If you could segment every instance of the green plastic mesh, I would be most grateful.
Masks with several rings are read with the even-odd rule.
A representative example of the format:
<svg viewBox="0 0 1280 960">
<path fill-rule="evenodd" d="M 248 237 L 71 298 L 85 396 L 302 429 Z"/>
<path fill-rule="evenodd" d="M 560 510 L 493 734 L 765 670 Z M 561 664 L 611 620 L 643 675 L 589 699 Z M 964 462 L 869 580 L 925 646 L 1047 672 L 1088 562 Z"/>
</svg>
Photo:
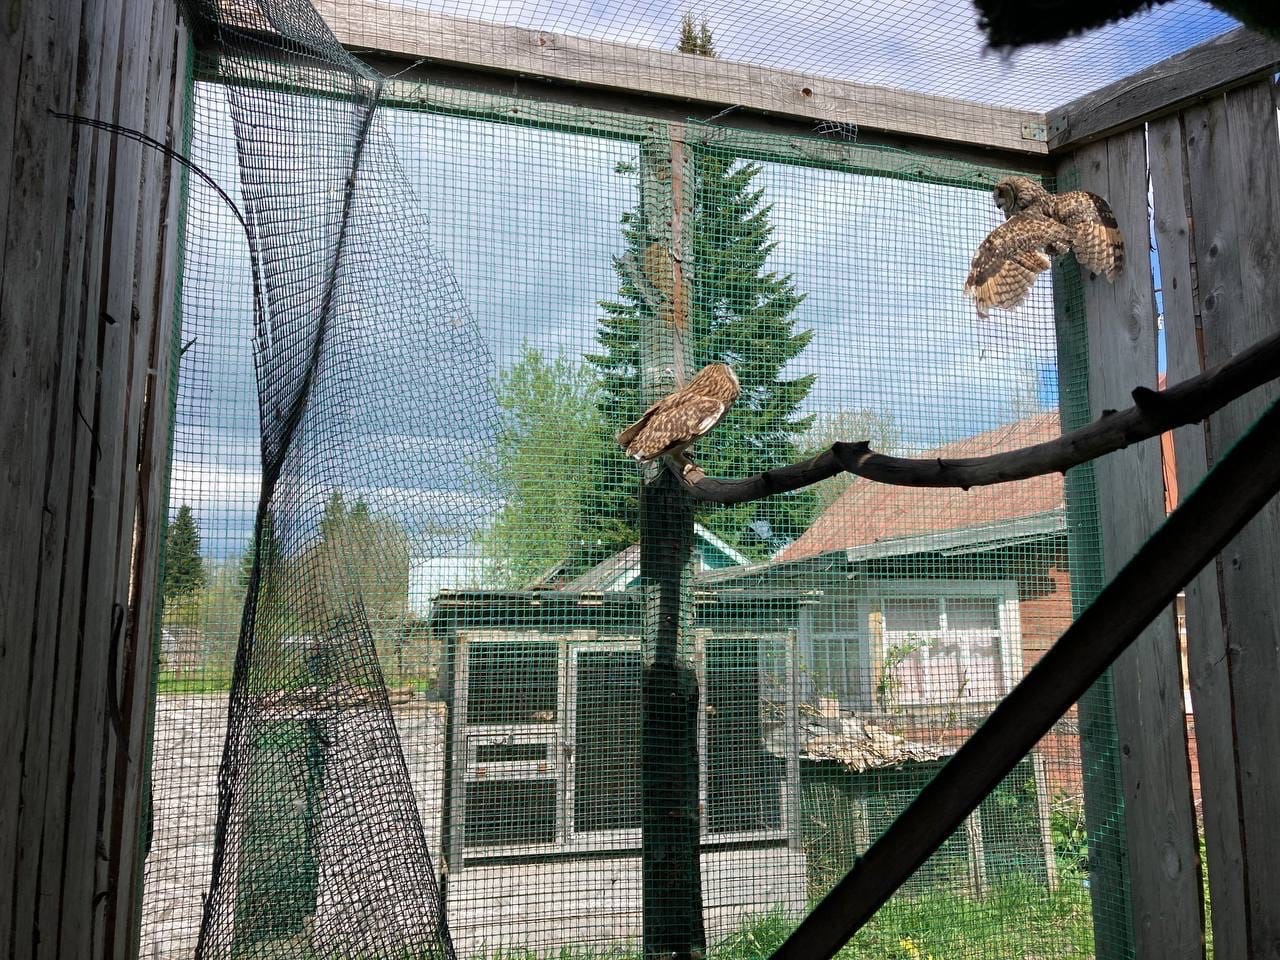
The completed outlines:
<svg viewBox="0 0 1280 960">
<path fill-rule="evenodd" d="M 1089 419 L 1080 290 L 1046 273 L 1022 309 L 980 320 L 959 290 L 975 246 L 999 220 L 989 189 L 1008 169 L 863 143 L 846 127 L 807 138 L 574 107 L 401 76 L 381 82 L 331 41 L 300 3 L 220 8 L 216 41 L 198 35 L 190 154 L 240 204 L 250 230 L 193 179 L 185 235 L 180 366 L 143 932 L 143 956 L 573 958 L 668 956 L 767 957 L 1102 586 L 1096 503 L 1089 470 L 969 491 L 901 489 L 844 477 L 748 506 L 696 505 L 667 479 L 626 459 L 613 434 L 706 362 L 731 364 L 744 389 L 727 417 L 689 452 L 711 475 L 746 476 L 819 452 L 836 439 L 866 439 L 884 453 L 971 457 L 1041 442 Z M 847 947 L 847 958 L 1127 957 L 1132 954 L 1114 724 L 1105 681 L 1068 716 Z M 810 39 L 858 17 L 822 4 L 746 30 L 753 11 L 709 6 L 703 14 L 727 58 L 873 81 L 894 79 L 854 46 L 815 60 Z M 446 13 L 670 49 L 678 8 L 608 11 L 458 7 Z M 1205 12 L 1195 30 L 1168 37 L 1148 23 L 1136 62 L 1147 62 L 1225 26 Z M 949 81 L 903 83 L 939 93 L 975 93 L 954 71 Z M 923 12 L 897 15 L 903 35 L 928 40 Z M 364 24 L 375 32 L 392 21 L 372 6 Z M 963 35 L 957 10 L 939 34 Z"/>
</svg>

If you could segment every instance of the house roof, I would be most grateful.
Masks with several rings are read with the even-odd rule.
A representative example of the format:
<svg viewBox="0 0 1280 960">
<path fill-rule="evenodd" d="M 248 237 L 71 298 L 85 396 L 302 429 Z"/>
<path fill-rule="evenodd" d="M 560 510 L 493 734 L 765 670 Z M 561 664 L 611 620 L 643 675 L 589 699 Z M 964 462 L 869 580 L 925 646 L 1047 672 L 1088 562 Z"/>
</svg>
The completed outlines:
<svg viewBox="0 0 1280 960">
<path fill-rule="evenodd" d="M 634 543 L 557 588 L 570 593 L 587 593 L 621 591 L 634 584 L 640 575 L 640 546 Z M 695 559 L 699 573 L 721 568 L 738 567 L 747 564 L 749 559 L 700 523 L 694 524 L 696 538 Z M 541 579 L 536 586 L 545 587 L 549 585 Z"/>
<path fill-rule="evenodd" d="M 910 488 L 877 483 L 857 478 L 799 538 L 780 552 L 774 560 L 787 563 L 838 551 L 864 553 L 870 544 L 981 527 L 1024 518 L 1059 515 L 1064 501 L 1062 475 L 1054 474 L 1011 483 L 971 488 L 967 491 L 955 488 Z M 1052 440 L 1061 434 L 1057 412 L 1045 412 L 918 454 L 921 459 L 935 458 L 952 459 L 983 456 Z"/>
</svg>

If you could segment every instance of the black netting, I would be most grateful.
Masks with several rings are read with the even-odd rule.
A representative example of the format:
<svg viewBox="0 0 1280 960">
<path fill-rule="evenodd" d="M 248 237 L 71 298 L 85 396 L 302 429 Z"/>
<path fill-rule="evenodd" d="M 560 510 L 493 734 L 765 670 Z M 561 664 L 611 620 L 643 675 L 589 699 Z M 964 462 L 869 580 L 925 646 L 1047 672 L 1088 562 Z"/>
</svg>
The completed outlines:
<svg viewBox="0 0 1280 960">
<path fill-rule="evenodd" d="M 452 957 L 433 865 L 377 656 L 396 612 L 388 608 L 389 585 L 408 575 L 405 529 L 434 531 L 415 551 L 444 550 L 471 537 L 492 481 L 481 471 L 496 412 L 488 380 L 490 355 L 448 266 L 432 250 L 378 114 L 380 80 L 342 50 L 308 2 L 198 4 L 194 11 L 207 71 L 224 81 L 205 95 L 223 106 L 229 123 L 196 122 L 191 153 L 214 164 L 232 147 L 248 247 L 215 228 L 224 214 L 194 195 L 188 235 L 211 246 L 200 271 L 186 279 L 186 328 L 219 335 L 219 317 L 201 316 L 201 304 L 227 303 L 226 288 L 239 289 L 241 318 L 250 313 L 260 419 L 261 492 L 245 571 L 245 598 L 221 770 L 211 878 L 195 955 L 206 958 L 341 956 Z"/>
</svg>

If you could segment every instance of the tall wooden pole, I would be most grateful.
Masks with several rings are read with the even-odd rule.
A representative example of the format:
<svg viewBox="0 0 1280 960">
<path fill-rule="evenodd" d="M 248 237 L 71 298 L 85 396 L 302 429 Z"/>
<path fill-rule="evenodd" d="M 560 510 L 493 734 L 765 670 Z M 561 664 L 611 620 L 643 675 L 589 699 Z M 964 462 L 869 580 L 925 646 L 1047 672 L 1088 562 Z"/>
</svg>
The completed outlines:
<svg viewBox="0 0 1280 960">
<path fill-rule="evenodd" d="M 645 956 L 690 960 L 703 956 L 706 948 L 701 896 L 698 731 L 699 694 L 696 671 L 680 653 L 680 641 L 688 625 L 685 600 L 693 535 L 693 502 L 660 463 L 646 467 L 640 498 L 641 576 L 645 601 L 645 662 L 642 703 L 642 826 L 643 940 Z M 669 126 L 669 143 L 647 142 L 641 148 L 643 222 L 648 233 L 644 269 L 655 298 L 654 320 L 642 334 L 642 387 L 648 404 L 686 381 L 687 372 L 685 348 L 689 304 L 681 261 L 686 185 L 686 159 L 681 126 Z"/>
</svg>

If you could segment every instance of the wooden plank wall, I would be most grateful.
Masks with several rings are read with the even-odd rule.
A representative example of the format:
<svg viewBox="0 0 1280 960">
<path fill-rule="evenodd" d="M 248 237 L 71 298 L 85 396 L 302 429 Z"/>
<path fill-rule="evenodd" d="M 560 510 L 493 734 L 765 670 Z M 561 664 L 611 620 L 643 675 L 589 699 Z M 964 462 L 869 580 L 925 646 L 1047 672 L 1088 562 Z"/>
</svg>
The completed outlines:
<svg viewBox="0 0 1280 960">
<path fill-rule="evenodd" d="M 0 899 L 0 954 L 17 957 L 131 957 L 136 949 L 154 613 L 170 418 L 179 179 L 175 165 L 137 143 L 53 118 L 50 109 L 113 121 L 179 143 L 186 106 L 187 34 L 174 0 L 51 0 L 46 4 L 18 4 L 0 25 L 0 226 L 0 564 L 0 886 L 13 893 Z"/>
<path fill-rule="evenodd" d="M 1203 957 L 1202 924 L 1211 928 L 1215 956 L 1272 957 L 1280 936 L 1280 790 L 1280 594 L 1280 503 L 1273 502 L 1186 591 L 1188 666 L 1199 758 L 1202 820 L 1197 824 L 1189 782 L 1181 672 L 1172 612 L 1150 628 L 1114 670 L 1116 722 L 1121 747 L 1135 948 L 1138 958 Z M 1129 405 L 1132 386 L 1153 384 L 1156 367 L 1153 285 L 1146 245 L 1148 171 L 1166 336 L 1168 381 L 1173 384 L 1218 363 L 1280 327 L 1280 141 L 1275 82 L 1270 77 L 1197 97 L 1149 122 L 1074 149 L 1058 169 L 1064 186 L 1098 191 L 1111 201 L 1128 241 L 1129 261 L 1114 286 L 1095 278 L 1084 278 L 1092 414 Z M 1106 576 L 1112 575 L 1162 518 L 1159 450 L 1154 444 L 1141 444 L 1096 463 Z M 1223 410 L 1204 425 L 1175 431 L 1178 490 L 1188 492 L 1280 390 L 1274 383 Z M 1201 917 L 1200 869 L 1209 875 L 1211 917 Z M 1207 863 L 1199 864 L 1197 831 L 1203 829 Z"/>
<path fill-rule="evenodd" d="M 1134 950 L 1140 958 L 1202 958 L 1201 885 L 1182 697 L 1181 664 L 1173 609 L 1150 626 L 1113 669 L 1114 713 L 1120 753 Z M 1065 161 L 1058 178 L 1066 185 L 1095 192 L 1109 199 L 1125 237 L 1130 258 L 1114 283 L 1081 270 L 1089 356 L 1089 397 L 1092 416 L 1131 405 L 1130 390 L 1139 385 L 1155 388 L 1157 373 L 1157 328 L 1151 265 L 1147 255 L 1147 174 L 1144 130 L 1140 127 L 1079 149 Z M 1162 470 L 1159 445 L 1148 442 L 1104 458 L 1094 463 L 1105 577 L 1110 580 L 1164 519 Z M 1093 890 L 1095 896 L 1119 898 L 1121 890 Z M 1098 956 L 1111 956 L 1101 942 Z"/>
<path fill-rule="evenodd" d="M 1208 878 L 1212 905 L 1215 956 L 1275 957 L 1280 933 L 1280 707 L 1280 503 L 1273 501 L 1187 589 L 1188 668 L 1198 742 Z M 1217 95 L 1152 124 L 1150 139 L 1153 208 L 1167 328 L 1169 377 L 1172 383 L 1217 363 L 1280 328 L 1280 136 L 1271 79 Z M 1222 410 L 1204 426 L 1184 428 L 1174 433 L 1179 489 L 1188 491 L 1280 391 L 1274 383 Z"/>
</svg>

